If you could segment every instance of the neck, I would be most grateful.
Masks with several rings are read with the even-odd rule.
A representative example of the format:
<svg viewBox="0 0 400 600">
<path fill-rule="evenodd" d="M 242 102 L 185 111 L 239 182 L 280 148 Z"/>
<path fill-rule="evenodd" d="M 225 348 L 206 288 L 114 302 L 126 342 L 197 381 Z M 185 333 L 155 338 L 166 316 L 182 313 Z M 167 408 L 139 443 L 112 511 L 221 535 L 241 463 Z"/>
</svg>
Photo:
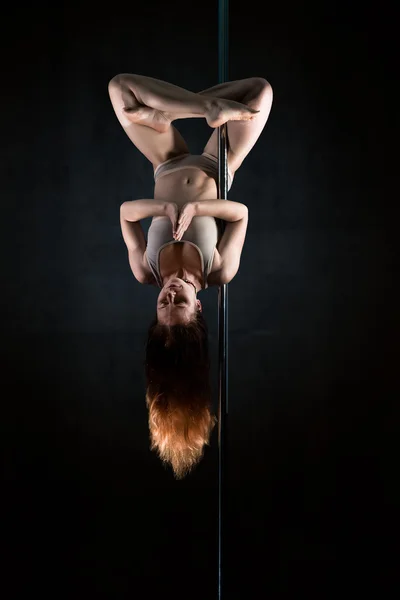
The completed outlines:
<svg viewBox="0 0 400 600">
<path fill-rule="evenodd" d="M 176 277 L 188 280 L 194 284 L 198 292 L 199 290 L 203 289 L 203 285 L 202 278 L 196 273 L 194 273 L 183 267 L 179 267 L 181 268 L 171 270 L 166 273 L 163 273 L 162 279 L 163 287 L 171 277 Z"/>
</svg>

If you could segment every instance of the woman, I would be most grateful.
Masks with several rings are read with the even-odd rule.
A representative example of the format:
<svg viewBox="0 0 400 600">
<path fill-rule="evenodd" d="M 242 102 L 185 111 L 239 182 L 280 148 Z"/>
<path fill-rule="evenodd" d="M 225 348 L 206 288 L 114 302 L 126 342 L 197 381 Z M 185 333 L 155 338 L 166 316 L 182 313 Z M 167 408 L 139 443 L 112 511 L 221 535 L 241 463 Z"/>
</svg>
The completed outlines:
<svg viewBox="0 0 400 600">
<path fill-rule="evenodd" d="M 228 122 L 228 190 L 232 186 L 233 176 L 257 140 L 267 121 L 272 103 L 272 88 L 264 78 L 255 77 L 220 84 L 196 93 L 166 82 L 138 74 L 120 74 L 110 80 L 109 95 L 118 120 L 131 140 L 153 165 L 155 185 L 153 199 L 128 201 L 121 204 L 120 215 L 122 234 L 128 250 L 129 263 L 134 276 L 140 283 L 158 286 L 157 315 L 150 327 L 146 352 L 147 401 L 152 449 L 156 449 L 164 462 L 170 463 L 177 478 L 183 477 L 201 459 L 204 444 L 208 444 L 211 432 L 216 420 L 210 413 L 211 398 L 206 324 L 203 317 L 198 292 L 210 286 L 220 286 L 231 281 L 238 270 L 248 222 L 248 209 L 243 203 L 218 199 L 218 127 Z M 184 118 L 204 118 L 214 130 L 201 155 L 193 155 L 172 122 Z M 153 216 L 146 241 L 139 220 Z M 221 221 L 227 222 L 222 230 Z"/>
</svg>

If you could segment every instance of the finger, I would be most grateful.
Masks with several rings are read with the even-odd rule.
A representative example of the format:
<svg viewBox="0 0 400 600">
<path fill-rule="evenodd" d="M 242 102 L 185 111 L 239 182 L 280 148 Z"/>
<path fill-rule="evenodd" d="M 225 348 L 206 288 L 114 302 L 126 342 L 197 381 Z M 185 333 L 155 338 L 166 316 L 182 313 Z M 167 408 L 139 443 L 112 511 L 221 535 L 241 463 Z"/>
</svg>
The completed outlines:
<svg viewBox="0 0 400 600">
<path fill-rule="evenodd" d="M 185 228 L 181 227 L 177 230 L 176 234 L 177 238 L 181 238 L 185 230 Z"/>
</svg>

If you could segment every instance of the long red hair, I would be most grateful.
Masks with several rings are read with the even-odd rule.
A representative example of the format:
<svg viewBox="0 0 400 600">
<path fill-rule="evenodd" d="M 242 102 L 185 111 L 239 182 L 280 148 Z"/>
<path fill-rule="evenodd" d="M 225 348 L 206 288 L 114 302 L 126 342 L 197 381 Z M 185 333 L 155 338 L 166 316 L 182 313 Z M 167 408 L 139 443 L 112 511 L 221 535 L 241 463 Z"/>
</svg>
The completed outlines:
<svg viewBox="0 0 400 600">
<path fill-rule="evenodd" d="M 176 479 L 181 479 L 187 475 L 201 459 L 204 453 L 204 446 L 209 445 L 210 435 L 218 419 L 211 413 L 210 365 L 208 347 L 208 332 L 206 323 L 201 312 L 197 311 L 195 317 L 189 324 L 169 326 L 159 324 L 156 318 L 151 324 L 148 331 L 145 366 L 146 372 L 146 402 L 149 412 L 148 419 L 150 434 L 151 449 L 156 451 L 163 463 L 171 466 Z"/>
</svg>

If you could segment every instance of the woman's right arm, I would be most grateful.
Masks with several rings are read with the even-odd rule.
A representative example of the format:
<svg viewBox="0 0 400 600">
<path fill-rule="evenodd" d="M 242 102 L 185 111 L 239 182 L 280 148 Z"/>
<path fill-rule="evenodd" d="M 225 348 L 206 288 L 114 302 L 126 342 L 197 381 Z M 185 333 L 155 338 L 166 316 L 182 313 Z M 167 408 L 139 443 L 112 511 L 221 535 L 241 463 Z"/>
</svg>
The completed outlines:
<svg viewBox="0 0 400 600">
<path fill-rule="evenodd" d="M 248 224 L 248 209 L 246 205 L 238 202 L 217 199 L 215 200 L 198 201 L 195 210 L 195 216 L 213 216 L 228 221 L 223 234 L 217 245 L 218 250 L 221 258 L 221 264 L 220 269 L 212 274 L 213 285 L 222 285 L 230 282 L 236 274 L 240 265 L 240 261 Z"/>
<path fill-rule="evenodd" d="M 216 199 L 206 200 L 195 201 L 195 216 L 211 216 L 230 222 L 239 221 L 248 214 L 247 206 L 241 203 L 228 200 Z"/>
</svg>

